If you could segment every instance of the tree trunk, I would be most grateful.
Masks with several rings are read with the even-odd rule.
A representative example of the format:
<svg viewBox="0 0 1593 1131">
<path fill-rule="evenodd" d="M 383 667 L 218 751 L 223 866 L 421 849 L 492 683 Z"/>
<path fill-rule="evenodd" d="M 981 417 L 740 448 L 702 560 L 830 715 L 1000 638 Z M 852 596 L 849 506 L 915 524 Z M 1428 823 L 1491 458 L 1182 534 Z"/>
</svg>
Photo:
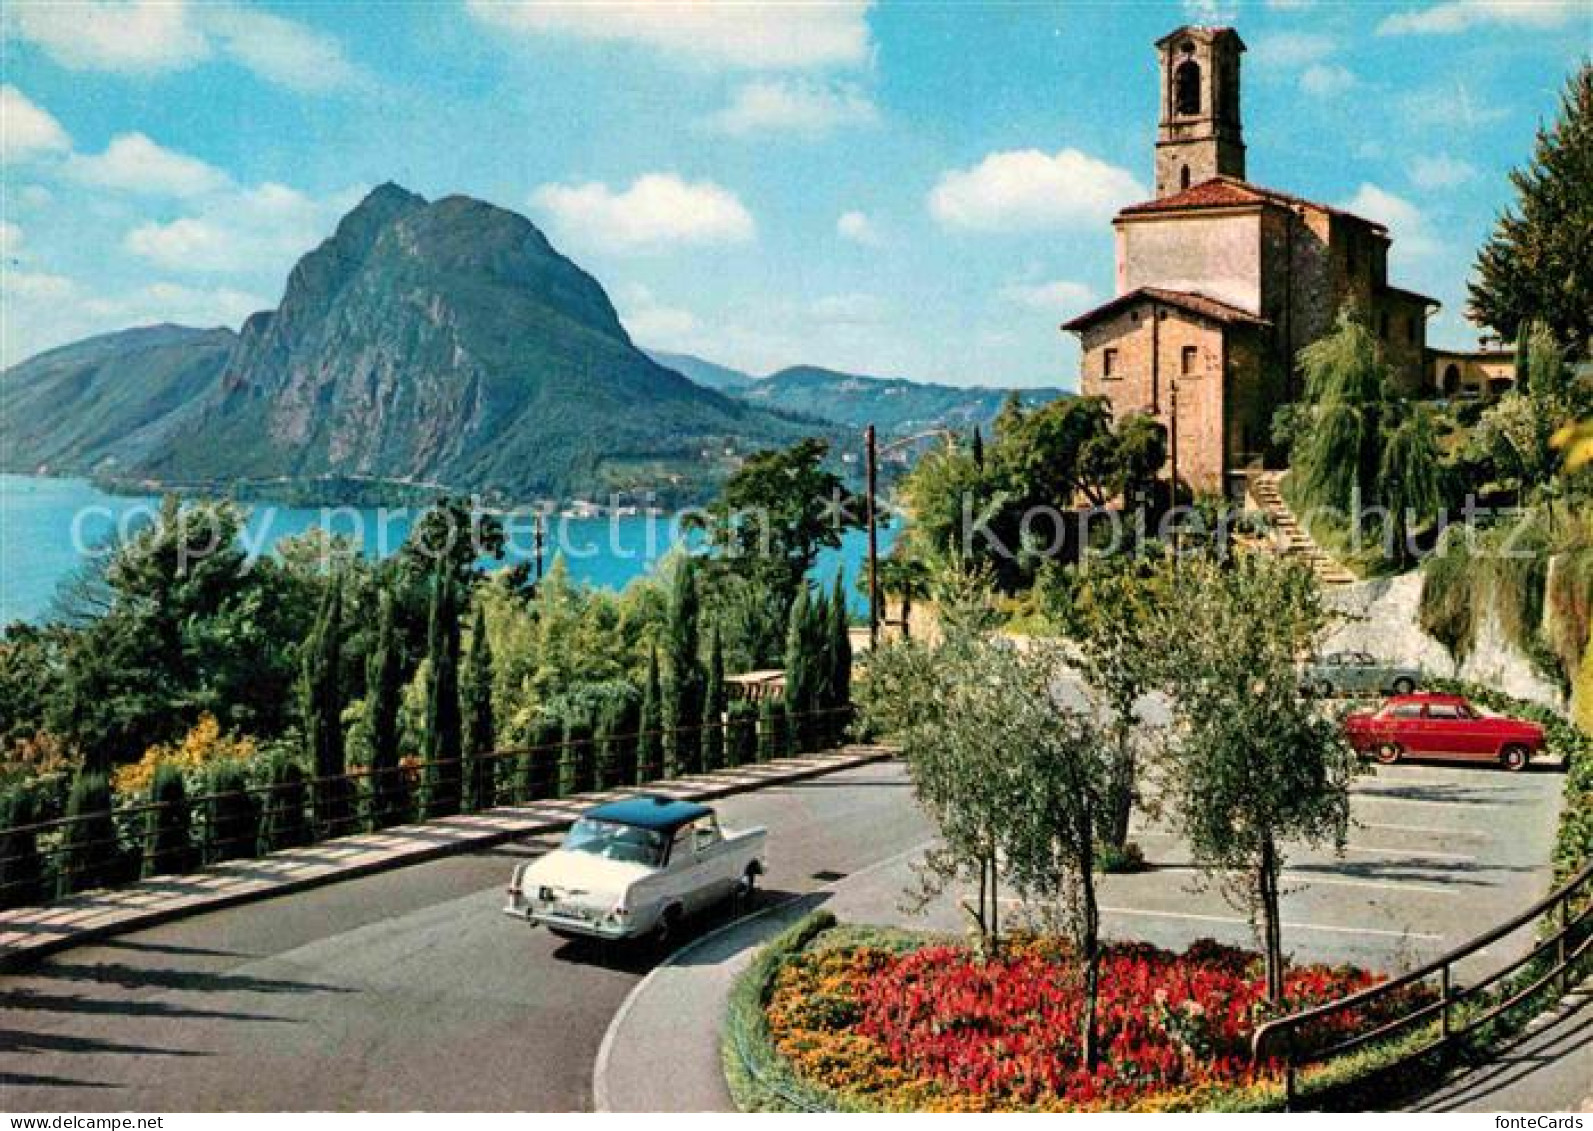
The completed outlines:
<svg viewBox="0 0 1593 1131">
<path fill-rule="evenodd" d="M 1117 746 L 1111 768 L 1111 779 L 1106 802 L 1107 806 L 1105 843 L 1119 852 L 1126 846 L 1132 812 L 1137 765 L 1129 725 L 1118 725 L 1116 729 Z"/>
<path fill-rule="evenodd" d="M 1266 993 L 1269 1004 L 1281 1007 L 1284 997 L 1284 959 L 1281 932 L 1279 900 L 1279 864 L 1274 843 L 1270 835 L 1263 836 L 1257 878 L 1261 909 L 1267 985 Z"/>
<path fill-rule="evenodd" d="M 1094 865 L 1090 838 L 1086 835 L 1080 894 L 1080 946 L 1084 967 L 1084 1005 L 1081 1022 L 1082 1059 L 1087 1072 L 1094 1073 L 1098 1067 L 1099 1057 L 1097 1028 L 1099 977 L 1099 923 L 1093 875 Z"/>
</svg>

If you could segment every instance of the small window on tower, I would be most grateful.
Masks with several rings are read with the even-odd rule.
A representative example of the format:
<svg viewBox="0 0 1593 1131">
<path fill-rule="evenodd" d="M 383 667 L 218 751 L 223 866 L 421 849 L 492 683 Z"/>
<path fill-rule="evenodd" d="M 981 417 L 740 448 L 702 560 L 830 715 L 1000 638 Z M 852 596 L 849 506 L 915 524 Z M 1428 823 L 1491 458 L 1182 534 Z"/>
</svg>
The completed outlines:
<svg viewBox="0 0 1593 1131">
<path fill-rule="evenodd" d="M 1117 376 L 1117 359 L 1118 351 L 1114 348 L 1108 348 L 1103 351 L 1102 370 L 1102 378 L 1112 378 Z"/>
<path fill-rule="evenodd" d="M 1190 376 L 1194 374 L 1197 362 L 1197 348 L 1193 346 L 1184 346 L 1181 351 L 1180 368 L 1181 375 Z"/>
<path fill-rule="evenodd" d="M 1174 74 L 1175 98 L 1175 114 L 1193 116 L 1201 113 L 1201 77 L 1199 65 L 1192 59 L 1187 59 L 1176 67 Z"/>
<path fill-rule="evenodd" d="M 1181 167 L 1180 178 L 1180 189 L 1185 190 L 1189 189 L 1191 184 L 1191 177 L 1189 167 L 1186 165 Z"/>
</svg>

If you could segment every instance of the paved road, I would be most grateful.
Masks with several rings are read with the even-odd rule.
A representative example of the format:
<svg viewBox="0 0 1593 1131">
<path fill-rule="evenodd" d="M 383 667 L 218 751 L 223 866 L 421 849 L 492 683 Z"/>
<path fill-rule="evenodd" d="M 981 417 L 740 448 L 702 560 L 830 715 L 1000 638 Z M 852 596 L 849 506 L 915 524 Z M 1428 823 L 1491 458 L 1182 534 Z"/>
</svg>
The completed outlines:
<svg viewBox="0 0 1593 1131">
<path fill-rule="evenodd" d="M 0 1107 L 15 1110 L 585 1109 L 591 1102 L 591 1069 L 598 1045 L 615 1009 L 656 956 L 607 954 L 529 931 L 496 912 L 513 860 L 540 849 L 534 845 L 491 850 L 211 914 L 62 954 L 26 976 L 0 979 Z M 1409 956 L 1451 946 L 1541 894 L 1561 778 L 1401 765 L 1357 785 L 1357 828 L 1346 860 L 1304 856 L 1292 872 L 1285 939 L 1304 957 L 1350 957 L 1388 969 Z M 836 909 L 888 919 L 910 877 L 908 863 L 931 837 L 899 766 L 886 763 L 728 799 L 722 805 L 728 823 L 764 823 L 772 830 L 768 900 L 831 885 L 845 892 Z M 1107 932 L 1178 945 L 1204 934 L 1244 941 L 1246 926 L 1215 892 L 1196 893 L 1177 841 L 1146 825 L 1140 836 L 1157 871 L 1112 879 L 1105 890 Z M 928 923 L 956 927 L 956 914 L 944 900 L 929 912 Z"/>
</svg>

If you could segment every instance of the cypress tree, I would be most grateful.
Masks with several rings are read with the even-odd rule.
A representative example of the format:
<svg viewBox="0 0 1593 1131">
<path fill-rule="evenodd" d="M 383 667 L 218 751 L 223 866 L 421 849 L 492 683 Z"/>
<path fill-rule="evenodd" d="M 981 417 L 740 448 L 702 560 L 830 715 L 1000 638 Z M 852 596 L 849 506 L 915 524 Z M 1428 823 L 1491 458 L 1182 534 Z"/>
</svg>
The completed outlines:
<svg viewBox="0 0 1593 1131">
<path fill-rule="evenodd" d="M 242 766 L 231 763 L 219 765 L 211 775 L 208 790 L 211 796 L 207 804 L 210 857 L 213 861 L 255 857 L 259 850 L 259 807 L 255 798 L 247 792 L 247 782 Z"/>
<path fill-rule="evenodd" d="M 760 701 L 758 707 L 756 760 L 760 762 L 767 762 L 780 757 L 779 744 L 780 740 L 778 720 L 776 714 L 777 700 L 771 697 Z"/>
<path fill-rule="evenodd" d="M 467 659 L 467 681 L 465 689 L 464 745 L 467 771 L 467 804 L 476 811 L 494 804 L 494 762 L 491 756 L 496 742 L 492 700 L 492 658 L 487 635 L 483 608 L 478 604 L 472 627 L 471 643 Z"/>
<path fill-rule="evenodd" d="M 804 585 L 792 606 L 787 634 L 784 706 L 798 749 L 807 749 L 814 733 L 812 713 L 822 704 L 824 692 L 823 656 L 828 619 L 823 598 L 813 599 Z"/>
<path fill-rule="evenodd" d="M 843 741 L 850 717 L 851 697 L 851 678 L 853 658 L 850 636 L 850 622 L 842 575 L 838 569 L 833 587 L 829 611 L 830 615 L 829 632 L 829 660 L 831 668 L 829 683 L 830 698 L 826 705 L 833 711 L 828 717 L 828 730 L 834 743 Z"/>
<path fill-rule="evenodd" d="M 114 883 L 121 878 L 121 851 L 112 810 L 112 794 L 108 779 L 102 774 L 79 772 L 72 782 L 65 812 L 69 821 L 64 830 L 59 860 L 58 895 L 62 896 Z"/>
<path fill-rule="evenodd" d="M 391 592 L 384 590 L 380 596 L 376 642 L 367 660 L 365 709 L 371 744 L 371 777 L 373 824 L 377 829 L 399 823 L 407 817 L 408 801 L 407 792 L 400 768 L 399 737 L 399 713 L 402 694 L 401 659 L 395 621 L 395 604 Z"/>
<path fill-rule="evenodd" d="M 707 676 L 704 697 L 704 728 L 702 734 L 701 769 L 710 772 L 719 769 L 725 764 L 725 720 L 727 701 L 722 643 L 720 631 L 716 625 L 711 632 Z"/>
<path fill-rule="evenodd" d="M 663 724 L 659 656 L 655 647 L 651 652 L 636 742 L 636 769 L 635 784 L 640 785 L 657 780 L 663 776 L 662 760 L 663 752 L 661 731 Z"/>
<path fill-rule="evenodd" d="M 427 690 L 424 758 L 427 763 L 427 817 L 458 813 L 460 800 L 462 741 L 458 673 L 460 642 L 452 579 L 447 571 L 439 569 L 433 579 L 428 631 L 429 672 Z"/>
<path fill-rule="evenodd" d="M 758 756 L 757 707 L 747 700 L 737 700 L 730 703 L 729 718 L 729 739 L 727 745 L 728 763 L 733 766 L 745 765 L 756 760 Z"/>
<path fill-rule="evenodd" d="M 0 908 L 30 905 L 42 900 L 43 861 L 38 851 L 37 834 L 27 829 L 38 822 L 39 815 L 32 789 L 19 785 L 0 801 Z"/>
<path fill-rule="evenodd" d="M 329 837 L 349 832 L 349 788 L 343 776 L 346 772 L 342 718 L 341 671 L 342 601 L 340 580 L 334 579 L 323 600 L 304 660 L 302 687 L 302 710 L 306 744 L 317 782 L 314 794 L 318 820 Z"/>
<path fill-rule="evenodd" d="M 980 427 L 976 425 L 973 431 L 971 449 L 971 456 L 976 471 L 982 472 L 984 468 L 985 457 L 983 437 Z"/>
<path fill-rule="evenodd" d="M 674 575 L 666 634 L 666 675 L 663 720 L 665 735 L 665 776 L 672 778 L 698 770 L 701 740 L 698 728 L 703 716 L 704 679 L 699 656 L 699 604 L 693 558 L 682 558 Z"/>
<path fill-rule="evenodd" d="M 191 816 L 183 774 L 176 766 L 168 763 L 157 766 L 151 785 L 149 800 L 155 808 L 147 812 L 142 867 L 142 875 L 180 874 L 192 871 L 196 860 L 193 849 Z"/>
<path fill-rule="evenodd" d="M 311 842 L 311 829 L 306 817 L 306 792 L 304 771 L 297 763 L 287 758 L 279 758 L 270 765 L 269 778 L 270 789 L 267 796 L 262 826 L 262 840 L 267 851 L 303 846 Z M 401 809 L 391 811 L 393 819 L 386 823 L 396 823 L 408 815 Z"/>
</svg>

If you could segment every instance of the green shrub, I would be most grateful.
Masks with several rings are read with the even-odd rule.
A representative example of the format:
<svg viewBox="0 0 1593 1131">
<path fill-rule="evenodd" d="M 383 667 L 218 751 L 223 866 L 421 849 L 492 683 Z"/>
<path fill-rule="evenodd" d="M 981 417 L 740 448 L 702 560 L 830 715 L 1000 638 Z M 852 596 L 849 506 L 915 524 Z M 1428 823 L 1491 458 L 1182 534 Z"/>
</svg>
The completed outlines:
<svg viewBox="0 0 1593 1131">
<path fill-rule="evenodd" d="M 589 719 L 572 719 L 566 722 L 563 734 L 563 746 L 560 756 L 559 796 L 564 797 L 590 790 L 593 786 L 595 753 L 592 726 Z"/>
<path fill-rule="evenodd" d="M 1144 871 L 1147 867 L 1143 851 L 1137 843 L 1130 841 L 1120 847 L 1112 844 L 1102 844 L 1097 850 L 1097 864 L 1100 871 L 1109 874 L 1129 874 Z"/>
<path fill-rule="evenodd" d="M 540 717 L 529 725 L 526 736 L 526 746 L 516 761 L 520 781 L 516 791 L 518 801 L 529 801 L 555 796 L 559 782 L 559 767 L 562 751 L 562 726 L 547 717 Z"/>
<path fill-rule="evenodd" d="M 25 829 L 41 820 L 33 789 L 21 784 L 0 798 L 0 908 L 24 906 L 40 902 L 43 898 L 43 861 L 38 849 L 38 834 Z"/>
<path fill-rule="evenodd" d="M 757 760 L 757 707 L 749 701 L 737 700 L 730 705 L 727 756 L 730 765 L 737 767 Z"/>
<path fill-rule="evenodd" d="M 149 802 L 156 807 L 146 812 L 143 869 L 143 875 L 182 874 L 193 870 L 196 864 L 190 807 L 183 775 L 179 768 L 169 763 L 157 767 L 150 789 Z"/>
<path fill-rule="evenodd" d="M 247 781 L 243 768 L 235 764 L 223 764 L 212 773 L 208 788 L 210 795 L 207 805 L 209 860 L 216 861 L 254 857 L 259 851 L 260 806 L 247 791 Z"/>
<path fill-rule="evenodd" d="M 265 802 L 262 829 L 262 838 L 267 851 L 304 846 L 311 842 L 311 826 L 306 816 L 307 792 L 304 772 L 296 762 L 282 756 L 271 764 L 268 775 L 270 789 Z M 377 828 L 399 823 L 407 816 L 407 793 L 400 778 L 397 788 L 387 782 L 385 790 L 380 787 L 372 790 L 373 823 Z M 403 794 L 404 806 L 396 805 L 400 790 Z"/>
<path fill-rule="evenodd" d="M 767 762 L 780 757 L 780 723 L 776 713 L 780 705 L 777 700 L 766 698 L 759 702 L 757 728 L 757 762 Z"/>
<path fill-rule="evenodd" d="M 81 773 L 72 782 L 65 814 L 69 821 L 62 834 L 57 891 L 59 896 L 115 884 L 125 878 L 125 860 L 112 810 L 112 794 L 109 781 L 103 774 Z"/>
</svg>

